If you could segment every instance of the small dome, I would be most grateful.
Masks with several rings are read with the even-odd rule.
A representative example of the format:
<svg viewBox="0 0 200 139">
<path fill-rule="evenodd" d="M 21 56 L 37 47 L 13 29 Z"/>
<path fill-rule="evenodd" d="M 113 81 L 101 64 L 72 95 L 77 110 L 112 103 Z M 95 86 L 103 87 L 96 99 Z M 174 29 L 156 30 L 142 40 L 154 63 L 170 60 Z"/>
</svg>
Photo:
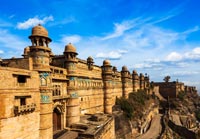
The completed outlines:
<svg viewBox="0 0 200 139">
<path fill-rule="evenodd" d="M 110 66 L 111 64 L 109 60 L 104 60 L 103 62 L 103 66 Z"/>
<path fill-rule="evenodd" d="M 123 66 L 122 69 L 122 71 L 128 71 L 127 67 L 125 66 Z"/>
<path fill-rule="evenodd" d="M 24 51 L 28 51 L 26 52 L 30 51 L 30 47 L 28 46 L 24 48 Z"/>
<path fill-rule="evenodd" d="M 30 47 L 28 46 L 29 47 L 25 47 L 24 50 L 24 55 L 27 55 L 30 51 Z"/>
<path fill-rule="evenodd" d="M 117 71 L 117 67 L 114 66 L 113 69 L 114 73 L 115 72 Z"/>
<path fill-rule="evenodd" d="M 93 59 L 90 55 L 87 59 L 88 62 L 93 62 Z"/>
<path fill-rule="evenodd" d="M 145 77 L 144 76 L 141 72 L 140 75 L 141 77 Z"/>
<path fill-rule="evenodd" d="M 70 43 L 65 46 L 65 51 L 63 52 L 71 52 L 76 53 L 76 48 Z"/>
<path fill-rule="evenodd" d="M 137 71 L 135 70 L 133 70 L 133 74 L 137 74 Z"/>
<path fill-rule="evenodd" d="M 30 36 L 41 36 L 48 37 L 48 32 L 42 25 L 38 24 L 38 25 L 32 28 L 32 35 Z"/>
</svg>

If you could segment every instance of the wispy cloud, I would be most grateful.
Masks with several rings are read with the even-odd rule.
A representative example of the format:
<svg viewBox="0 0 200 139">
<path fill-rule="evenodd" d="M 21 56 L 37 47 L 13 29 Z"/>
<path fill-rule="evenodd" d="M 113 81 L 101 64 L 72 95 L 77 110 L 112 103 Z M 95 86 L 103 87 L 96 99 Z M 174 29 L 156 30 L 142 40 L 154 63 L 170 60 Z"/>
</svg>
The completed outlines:
<svg viewBox="0 0 200 139">
<path fill-rule="evenodd" d="M 174 71 L 176 72 L 172 72 L 171 75 L 174 76 L 185 76 L 198 75 L 200 72 L 196 71 Z"/>
<path fill-rule="evenodd" d="M 36 16 L 32 18 L 30 18 L 27 20 L 26 21 L 17 23 L 17 28 L 20 29 L 27 29 L 34 26 L 38 24 L 44 24 L 50 21 L 53 21 L 54 20 L 53 16 L 49 15 L 51 16 L 47 16 L 41 19 L 40 20 L 38 16 Z"/>
<path fill-rule="evenodd" d="M 0 27 L 11 27 L 12 25 L 13 24 L 2 19 L 0 19 Z"/>
<path fill-rule="evenodd" d="M 76 19 L 73 17 L 67 17 L 65 18 L 61 19 L 63 20 L 56 20 L 55 18 L 54 22 L 49 23 L 49 26 L 56 26 L 68 24 L 74 22 L 76 22 Z"/>
<path fill-rule="evenodd" d="M 2 58 L 9 58 L 15 56 L 15 57 L 20 56 L 23 52 L 24 47 L 28 46 L 30 44 L 29 41 L 30 40 L 25 41 L 21 38 L 20 37 L 15 35 L 11 33 L 7 30 L 3 29 L 0 28 L 0 44 L 1 48 L 0 53 L 2 56 Z"/>
<path fill-rule="evenodd" d="M 144 25 L 153 25 L 157 23 L 163 22 L 172 18 L 178 15 L 180 13 L 178 12 L 176 13 L 171 14 L 161 17 L 146 17 L 148 18 L 141 17 L 135 18 L 131 20 L 126 20 L 120 23 L 114 23 L 114 31 L 111 33 L 103 37 L 102 40 L 105 40 L 114 38 L 119 37 L 123 35 L 124 35 L 125 32 L 134 28 L 142 27 Z"/>
<path fill-rule="evenodd" d="M 80 42 L 81 38 L 81 36 L 77 35 L 65 36 L 65 35 L 61 38 L 61 42 L 65 44 L 71 43 L 75 44 L 79 42 Z"/>
<path fill-rule="evenodd" d="M 124 34 L 124 32 L 132 28 L 133 27 L 133 23 L 132 25 L 131 23 L 127 21 L 128 22 L 124 22 L 120 24 L 116 23 L 114 25 L 114 32 L 102 38 L 102 40 L 105 40 L 115 38 L 120 36 Z"/>
<path fill-rule="evenodd" d="M 169 54 L 167 56 L 165 60 L 168 61 L 186 61 L 191 62 L 191 61 L 195 62 L 196 61 L 200 61 L 199 58 L 200 60 L 200 47 L 196 47 L 194 48 L 190 51 L 185 52 L 181 53 L 176 52 L 172 52 Z"/>
<path fill-rule="evenodd" d="M 183 56 L 182 58 L 182 55 L 176 52 L 171 52 L 166 58 L 165 60 L 168 61 L 178 61 L 182 60 Z"/>
<path fill-rule="evenodd" d="M 184 53 L 185 52 L 180 53 L 176 52 L 170 52 L 167 56 L 162 59 L 149 59 L 144 61 L 140 63 L 134 64 L 134 67 L 137 69 L 148 69 L 155 70 L 168 69 L 168 70 L 172 68 L 173 70 L 177 70 L 192 68 L 191 65 L 195 64 L 195 63 L 200 61 L 200 47 L 196 47 L 191 50 Z M 176 72 L 171 72 L 171 74 L 175 76 L 188 75 L 193 75 L 199 72 L 193 71 L 178 71 Z"/>
<path fill-rule="evenodd" d="M 15 17 L 15 14 L 13 14 L 8 17 L 10 19 L 11 19 Z"/>
<path fill-rule="evenodd" d="M 128 52 L 125 50 L 116 50 L 118 51 L 113 51 L 106 53 L 100 52 L 96 54 L 96 58 L 104 59 L 117 60 L 121 59 L 122 55 Z"/>
<path fill-rule="evenodd" d="M 185 59 L 192 60 L 196 60 L 200 61 L 200 47 L 198 47 L 194 48 L 191 52 L 187 52 L 185 53 L 184 54 Z"/>
<path fill-rule="evenodd" d="M 0 50 L 0 54 L 3 54 L 5 52 L 2 50 Z"/>
</svg>

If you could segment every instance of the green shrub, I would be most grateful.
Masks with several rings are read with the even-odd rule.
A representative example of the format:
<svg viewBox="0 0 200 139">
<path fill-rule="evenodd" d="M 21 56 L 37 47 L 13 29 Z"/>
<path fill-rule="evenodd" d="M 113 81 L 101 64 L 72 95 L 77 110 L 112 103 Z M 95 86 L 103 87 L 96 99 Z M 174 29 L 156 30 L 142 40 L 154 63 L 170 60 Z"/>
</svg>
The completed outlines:
<svg viewBox="0 0 200 139">
<path fill-rule="evenodd" d="M 122 97 L 122 98 L 119 99 L 118 97 L 116 100 L 116 104 L 121 106 L 121 109 L 125 112 L 126 116 L 130 119 L 132 119 L 133 115 L 133 108 L 131 104 L 130 105 L 129 100 Z"/>
<path fill-rule="evenodd" d="M 200 121 L 200 110 L 197 110 L 195 113 L 197 120 Z"/>
<path fill-rule="evenodd" d="M 186 92 L 184 91 L 180 91 L 177 96 L 181 101 L 183 101 L 186 95 Z"/>
<path fill-rule="evenodd" d="M 139 92 L 134 92 L 129 94 L 129 98 L 128 99 L 122 98 L 124 97 L 120 98 L 116 98 L 116 105 L 120 105 L 121 108 L 129 119 L 131 119 L 135 117 L 140 117 L 142 116 L 142 112 L 145 106 L 146 101 L 148 101 L 150 97 L 149 96 L 145 91 L 141 90 L 137 91 Z"/>
</svg>

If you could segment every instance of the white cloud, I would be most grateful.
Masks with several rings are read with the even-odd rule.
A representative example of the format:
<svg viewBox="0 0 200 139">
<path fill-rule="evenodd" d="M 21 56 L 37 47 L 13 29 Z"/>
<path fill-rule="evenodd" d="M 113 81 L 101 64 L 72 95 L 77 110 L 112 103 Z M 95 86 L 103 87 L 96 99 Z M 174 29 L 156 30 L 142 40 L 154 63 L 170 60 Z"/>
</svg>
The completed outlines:
<svg viewBox="0 0 200 139">
<path fill-rule="evenodd" d="M 112 51 L 108 53 L 105 53 L 101 52 L 96 54 L 96 58 L 107 59 L 116 60 L 121 58 L 123 54 L 127 53 L 127 51 L 125 50 L 119 50 L 115 51 Z"/>
<path fill-rule="evenodd" d="M 114 32 L 109 34 L 101 39 L 104 40 L 105 40 L 114 38 L 122 36 L 125 32 L 126 31 L 131 29 L 137 25 L 138 25 L 139 19 L 140 18 L 135 18 L 137 19 L 123 21 L 122 23 L 114 23 Z M 144 21 L 147 19 L 142 20 Z"/>
<path fill-rule="evenodd" d="M 178 71 L 174 72 L 170 75 L 177 76 L 185 76 L 198 75 L 200 73 L 197 71 Z"/>
<path fill-rule="evenodd" d="M 178 61 L 182 60 L 183 56 L 182 58 L 182 55 L 176 52 L 171 52 L 166 58 L 165 60 L 168 61 Z"/>
<path fill-rule="evenodd" d="M 147 63 L 138 63 L 140 64 L 135 64 L 134 68 L 138 69 L 145 68 L 152 68 L 152 65 Z"/>
<path fill-rule="evenodd" d="M 23 53 L 23 49 L 30 44 L 29 40 L 25 41 L 23 39 L 18 36 L 11 34 L 8 30 L 2 29 L 0 27 L 0 44 L 1 48 L 0 53 L 2 58 L 9 58 L 15 56 L 13 57 L 18 57 Z"/>
<path fill-rule="evenodd" d="M 119 53 L 124 54 L 128 52 L 127 50 L 118 50 Z"/>
<path fill-rule="evenodd" d="M 3 54 L 5 52 L 2 50 L 0 50 L 0 54 Z"/>
<path fill-rule="evenodd" d="M 200 30 L 199 26 L 195 26 L 195 27 L 187 30 L 183 32 L 183 34 L 187 34 L 186 35 Z"/>
<path fill-rule="evenodd" d="M 200 54 L 200 47 L 195 47 L 197 48 L 194 48 L 192 52 L 195 54 Z"/>
<path fill-rule="evenodd" d="M 37 16 L 33 18 L 30 18 L 27 20 L 26 21 L 17 23 L 17 28 L 20 29 L 27 29 L 34 26 L 38 24 L 44 24 L 48 22 L 49 21 L 53 21 L 54 20 L 53 16 L 49 16 L 42 18 L 44 19 L 39 19 Z"/>
<path fill-rule="evenodd" d="M 197 81 L 193 82 L 195 81 L 181 81 L 184 82 L 185 85 L 196 86 L 200 87 L 200 82 L 195 82 Z M 200 88 L 199 87 L 199 89 L 200 89 Z"/>
<path fill-rule="evenodd" d="M 11 19 L 15 17 L 15 14 L 13 14 L 8 17 L 10 19 Z"/>
<path fill-rule="evenodd" d="M 64 18 L 61 20 L 57 20 L 53 22 L 49 23 L 49 26 L 56 26 L 63 25 L 73 22 L 77 21 L 76 20 L 74 17 L 67 17 L 69 18 Z"/>
<path fill-rule="evenodd" d="M 105 40 L 117 37 L 121 36 L 125 31 L 130 29 L 132 26 L 129 24 L 128 23 L 124 24 L 123 23 L 121 24 L 116 23 L 114 24 L 115 28 L 114 33 L 111 34 L 106 36 L 103 38 L 101 39 L 104 40 Z"/>
<path fill-rule="evenodd" d="M 63 36 L 61 40 L 62 43 L 66 44 L 70 43 L 74 44 L 80 42 L 81 38 L 81 36 L 77 35 L 73 35 L 71 36 Z"/>
</svg>

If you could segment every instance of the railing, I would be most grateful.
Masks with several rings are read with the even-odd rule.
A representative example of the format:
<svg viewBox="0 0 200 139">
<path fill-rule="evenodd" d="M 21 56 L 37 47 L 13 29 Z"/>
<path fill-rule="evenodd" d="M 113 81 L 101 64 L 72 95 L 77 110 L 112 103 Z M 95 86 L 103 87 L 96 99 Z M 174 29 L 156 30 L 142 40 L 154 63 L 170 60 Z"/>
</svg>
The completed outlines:
<svg viewBox="0 0 200 139">
<path fill-rule="evenodd" d="M 33 104 L 19 106 L 14 106 L 14 114 L 17 115 L 23 114 L 26 113 L 33 112 L 36 108 L 36 104 L 35 103 L 31 103 Z"/>
</svg>

